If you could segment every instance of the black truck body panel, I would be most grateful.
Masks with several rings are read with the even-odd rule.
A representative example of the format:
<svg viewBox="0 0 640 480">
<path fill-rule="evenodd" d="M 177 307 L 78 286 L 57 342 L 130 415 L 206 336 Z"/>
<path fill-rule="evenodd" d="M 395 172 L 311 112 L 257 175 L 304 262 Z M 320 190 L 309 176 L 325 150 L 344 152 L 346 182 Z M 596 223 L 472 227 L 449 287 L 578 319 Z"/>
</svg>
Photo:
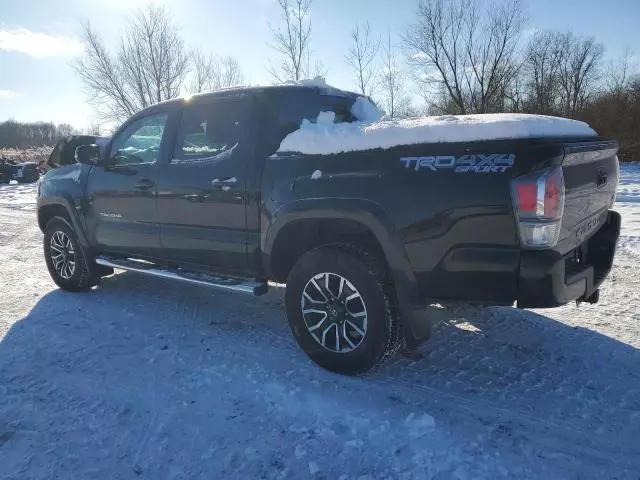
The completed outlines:
<svg viewBox="0 0 640 480">
<path fill-rule="evenodd" d="M 567 139 L 491 141 L 461 145 L 455 143 L 399 147 L 383 151 L 351 152 L 345 162 L 345 154 L 325 156 L 280 155 L 267 161 L 264 190 L 271 192 L 271 197 L 264 199 L 267 210 L 265 217 L 278 229 L 279 216 L 289 213 L 295 204 L 299 219 L 316 215 L 313 208 L 319 208 L 328 219 L 333 215 L 339 218 L 352 209 L 351 217 L 372 229 L 373 217 L 379 225 L 392 225 L 383 229 L 393 231 L 397 246 L 390 247 L 403 252 L 407 262 L 399 262 L 394 271 L 403 270 L 416 286 L 418 297 L 427 301 L 470 301 L 491 304 L 511 304 L 519 299 L 521 289 L 519 284 L 522 249 L 517 235 L 509 183 L 512 178 L 537 170 L 562 164 Z M 407 168 L 399 159 L 404 157 L 446 155 L 461 156 L 470 152 L 477 154 L 496 152 L 514 153 L 516 160 L 513 168 L 501 173 L 490 174 L 459 174 L 450 169 L 434 172 Z M 596 182 L 597 174 L 584 185 L 574 178 L 574 171 L 567 176 L 576 183 L 567 186 L 569 226 L 564 227 L 561 241 L 554 253 L 565 255 L 587 239 L 588 235 L 579 238 L 575 235 L 574 216 L 602 215 L 612 205 L 616 181 L 611 181 L 607 187 L 594 193 L 598 197 L 587 205 L 581 205 L 579 214 L 573 213 L 575 196 L 584 197 L 590 183 Z M 608 172 L 615 178 L 615 156 L 602 160 Z M 314 180 L 310 175 L 316 170 L 322 170 L 322 177 Z M 262 250 L 268 254 L 270 245 L 266 241 Z M 332 210 L 323 206 L 333 203 Z"/>
<path fill-rule="evenodd" d="M 338 241 L 367 234 L 388 265 L 405 322 L 409 344 L 424 335 L 423 306 L 434 302 L 474 302 L 491 305 L 517 304 L 523 307 L 550 307 L 591 297 L 609 272 L 620 227 L 620 216 L 609 210 L 614 202 L 618 170 L 616 143 L 596 138 L 552 138 L 428 144 L 328 155 L 275 154 L 282 139 L 306 118 L 315 118 L 320 111 L 331 110 L 344 121 L 351 121 L 349 109 L 357 95 L 346 92 L 294 86 L 230 90 L 156 105 L 134 116 L 112 137 L 98 166 L 74 164 L 54 169 L 43 178 L 39 198 L 42 229 L 45 225 L 47 206 L 57 204 L 67 209 L 73 226 L 82 236 L 83 245 L 95 252 L 126 255 L 233 275 L 285 282 L 289 266 L 282 258 L 311 243 L 325 225 L 334 225 Z M 566 192 L 560 239 L 555 248 L 528 251 L 521 246 L 511 191 L 511 180 L 526 174 L 562 165 Z M 201 161 L 181 161 L 177 146 L 193 109 L 202 109 L 232 120 L 235 146 Z M 136 122 L 157 114 L 168 115 L 154 163 L 114 167 L 105 162 L 120 134 Z M 499 155 L 514 159 L 510 167 L 493 171 L 457 171 L 452 168 L 423 168 L 411 158 Z"/>
</svg>

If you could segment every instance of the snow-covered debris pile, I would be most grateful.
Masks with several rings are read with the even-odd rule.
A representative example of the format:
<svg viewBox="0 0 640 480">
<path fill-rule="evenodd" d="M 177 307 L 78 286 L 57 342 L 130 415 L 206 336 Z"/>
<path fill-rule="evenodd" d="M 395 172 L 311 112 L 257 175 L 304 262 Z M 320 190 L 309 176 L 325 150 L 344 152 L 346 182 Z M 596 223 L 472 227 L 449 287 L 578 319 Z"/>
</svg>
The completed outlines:
<svg viewBox="0 0 640 480">
<path fill-rule="evenodd" d="M 352 108 L 352 114 L 361 121 L 350 123 L 331 123 L 318 119 L 317 124 L 304 120 L 299 130 L 288 135 L 282 142 L 279 149 L 280 152 L 299 152 L 305 154 L 332 154 L 381 148 L 386 149 L 398 146 L 426 143 L 468 142 L 485 140 L 575 136 L 595 136 L 596 132 L 583 122 L 556 117 L 524 114 L 492 114 L 426 117 L 397 120 L 377 120 L 381 117 L 376 107 L 364 98 L 359 98 Z M 324 116 L 326 112 L 321 112 L 322 120 L 327 120 Z"/>
</svg>

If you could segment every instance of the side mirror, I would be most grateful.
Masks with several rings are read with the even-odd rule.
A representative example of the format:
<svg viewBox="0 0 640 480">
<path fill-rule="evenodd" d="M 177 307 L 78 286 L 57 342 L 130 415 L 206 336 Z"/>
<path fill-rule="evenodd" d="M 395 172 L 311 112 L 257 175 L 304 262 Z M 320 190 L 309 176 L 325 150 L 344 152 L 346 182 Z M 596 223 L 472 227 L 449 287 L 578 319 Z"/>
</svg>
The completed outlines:
<svg viewBox="0 0 640 480">
<path fill-rule="evenodd" d="M 99 161 L 100 155 L 100 146 L 93 144 L 91 145 L 82 145 L 76 148 L 75 153 L 75 160 L 79 163 L 90 165 L 97 165 Z"/>
</svg>

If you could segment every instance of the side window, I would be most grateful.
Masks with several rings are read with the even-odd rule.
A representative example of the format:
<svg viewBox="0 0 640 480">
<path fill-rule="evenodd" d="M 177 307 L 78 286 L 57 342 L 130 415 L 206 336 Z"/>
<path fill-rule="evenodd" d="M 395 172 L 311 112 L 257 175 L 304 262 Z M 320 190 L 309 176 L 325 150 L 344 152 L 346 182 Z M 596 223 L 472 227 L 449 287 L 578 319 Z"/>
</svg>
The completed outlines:
<svg viewBox="0 0 640 480">
<path fill-rule="evenodd" d="M 333 123 L 347 123 L 355 121 L 356 119 L 351 112 L 350 104 L 345 104 L 344 98 L 339 101 L 333 101 L 327 99 L 321 103 L 306 100 L 299 105 L 289 101 L 287 108 L 283 108 L 280 114 L 280 122 L 283 130 L 283 134 L 282 138 L 288 134 L 300 128 L 302 120 L 306 120 L 311 123 L 317 123 L 318 115 L 322 112 L 332 112 L 336 114 Z"/>
<path fill-rule="evenodd" d="M 111 164 L 115 166 L 125 166 L 147 164 L 152 164 L 156 162 L 168 116 L 168 114 L 156 114 L 136 120 L 132 123 L 116 136 L 112 145 L 110 156 Z"/>
<path fill-rule="evenodd" d="M 198 161 L 215 161 L 230 157 L 239 144 L 242 135 L 246 133 L 246 126 L 243 121 L 241 104 L 237 102 L 226 102 L 188 107 L 184 110 L 178 133 L 175 152 L 171 163 L 178 163 Z"/>
<path fill-rule="evenodd" d="M 350 108 L 343 104 L 334 104 L 327 108 L 327 111 L 333 111 L 336 115 L 334 123 L 348 123 L 356 121 L 356 119 L 351 112 Z"/>
<path fill-rule="evenodd" d="M 335 118 L 333 123 L 347 123 L 352 122 L 356 120 L 352 114 L 350 110 L 346 105 L 338 104 L 327 105 L 325 104 L 318 113 L 323 112 L 331 112 L 335 113 Z M 312 123 L 317 123 L 317 115 L 316 115 L 306 119 Z"/>
</svg>

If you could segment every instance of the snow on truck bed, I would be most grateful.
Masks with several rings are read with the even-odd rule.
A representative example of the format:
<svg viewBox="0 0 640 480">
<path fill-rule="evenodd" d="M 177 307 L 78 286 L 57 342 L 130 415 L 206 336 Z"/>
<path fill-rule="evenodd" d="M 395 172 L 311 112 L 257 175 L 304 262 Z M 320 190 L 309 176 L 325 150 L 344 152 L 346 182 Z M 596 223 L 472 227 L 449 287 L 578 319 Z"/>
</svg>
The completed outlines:
<svg viewBox="0 0 640 480">
<path fill-rule="evenodd" d="M 396 146 L 429 143 L 468 142 L 486 140 L 573 136 L 595 136 L 596 132 L 583 122 L 556 117 L 525 114 L 492 114 L 435 116 L 395 120 L 380 120 L 381 115 L 375 106 L 361 96 L 354 104 L 351 111 L 359 121 L 351 123 L 333 123 L 335 116 L 334 112 L 322 112 L 315 123 L 303 119 L 300 129 L 288 135 L 281 143 L 279 151 L 326 155 L 344 152 L 378 149 L 388 149 Z"/>
</svg>

